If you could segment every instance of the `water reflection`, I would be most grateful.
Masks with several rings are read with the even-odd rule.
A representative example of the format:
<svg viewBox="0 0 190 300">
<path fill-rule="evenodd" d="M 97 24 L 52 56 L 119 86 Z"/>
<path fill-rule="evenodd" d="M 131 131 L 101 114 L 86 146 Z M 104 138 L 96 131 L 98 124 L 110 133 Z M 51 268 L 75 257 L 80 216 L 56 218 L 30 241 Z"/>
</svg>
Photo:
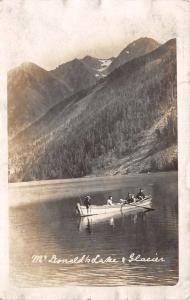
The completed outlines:
<svg viewBox="0 0 190 300">
<path fill-rule="evenodd" d="M 114 218 L 112 218 L 114 217 L 110 218 L 109 223 L 112 228 L 116 227 L 115 226 Z"/>
<path fill-rule="evenodd" d="M 90 234 L 93 232 L 93 228 L 99 225 L 100 223 L 102 227 L 106 224 L 110 224 L 108 225 L 113 229 L 117 227 L 115 226 L 121 227 L 120 223 L 116 224 L 116 219 L 121 219 L 121 224 L 125 225 L 124 224 L 124 218 L 128 218 L 129 219 L 131 224 L 136 224 L 138 220 L 138 219 L 144 221 L 145 219 L 145 215 L 152 211 L 144 210 L 143 211 L 139 209 L 140 210 L 134 211 L 124 212 L 118 212 L 117 214 L 113 214 L 113 216 L 108 215 L 106 214 L 89 216 L 83 217 L 79 219 L 79 231 L 85 231 Z"/>
</svg>

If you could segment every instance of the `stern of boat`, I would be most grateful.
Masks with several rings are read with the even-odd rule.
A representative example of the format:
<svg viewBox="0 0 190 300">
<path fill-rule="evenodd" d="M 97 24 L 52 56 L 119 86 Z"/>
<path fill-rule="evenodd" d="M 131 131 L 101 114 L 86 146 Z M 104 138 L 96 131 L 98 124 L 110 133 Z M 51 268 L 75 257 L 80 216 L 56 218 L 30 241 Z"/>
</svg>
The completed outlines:
<svg viewBox="0 0 190 300">
<path fill-rule="evenodd" d="M 77 203 L 76 206 L 76 214 L 81 215 L 79 216 L 83 216 L 83 213 L 80 203 Z"/>
</svg>

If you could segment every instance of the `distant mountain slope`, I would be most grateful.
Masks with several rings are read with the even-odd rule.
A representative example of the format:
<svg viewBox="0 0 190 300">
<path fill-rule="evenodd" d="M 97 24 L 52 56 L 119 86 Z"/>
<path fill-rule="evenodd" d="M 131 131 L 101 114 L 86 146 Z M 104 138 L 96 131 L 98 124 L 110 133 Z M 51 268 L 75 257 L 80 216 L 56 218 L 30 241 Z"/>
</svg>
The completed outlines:
<svg viewBox="0 0 190 300">
<path fill-rule="evenodd" d="M 29 143 L 34 143 L 40 139 L 46 137 L 53 136 L 53 132 L 58 130 L 60 131 L 62 127 L 69 127 L 69 119 L 71 114 L 75 114 L 77 112 L 77 108 L 83 108 L 80 101 L 88 95 L 91 94 L 92 90 L 96 90 L 100 87 L 95 88 L 89 88 L 89 90 L 84 90 L 77 93 L 68 98 L 63 102 L 61 102 L 54 106 L 44 115 L 38 120 L 29 126 L 14 137 L 11 141 L 10 145 L 10 149 L 15 148 L 15 145 L 19 144 L 23 147 Z"/>
<path fill-rule="evenodd" d="M 15 139 L 10 146 L 10 173 L 9 177 L 11 181 L 74 177 L 78 177 L 90 174 L 108 173 L 110 174 L 170 169 L 177 167 L 177 159 L 176 142 L 177 138 L 176 95 L 176 40 L 171 40 L 150 53 L 132 60 L 119 67 L 95 86 L 82 93 L 72 97 L 65 107 L 58 104 L 19 137 L 19 144 Z"/>
<path fill-rule="evenodd" d="M 70 91 L 66 85 L 61 84 L 45 70 L 32 63 L 25 63 L 20 66 L 8 72 L 8 114 L 9 136 L 10 138 L 14 136 L 26 128 L 48 111 L 50 108 L 59 102 L 62 101 L 70 95 Z"/>
<path fill-rule="evenodd" d="M 68 62 L 61 65 L 57 68 L 54 70 L 50 71 L 50 74 L 54 76 L 56 79 L 70 87 L 72 94 L 77 93 L 78 91 L 86 89 L 96 84 L 97 80 L 94 73 L 89 71 L 89 69 L 83 62 L 78 59 L 74 59 L 74 60 Z"/>
<path fill-rule="evenodd" d="M 121 52 L 113 61 L 106 72 L 110 73 L 117 68 L 133 59 L 137 57 L 142 56 L 146 54 L 151 52 L 160 46 L 160 44 L 156 41 L 154 39 L 143 37 L 145 38 L 141 38 L 131 43 L 124 49 Z"/>
<path fill-rule="evenodd" d="M 9 138 L 12 138 L 35 122 L 51 108 L 59 102 L 63 102 L 62 105 L 64 106 L 64 101 L 74 94 L 86 89 L 96 84 L 97 79 L 94 73 L 89 71 L 87 66 L 82 62 L 76 59 L 67 63 L 66 63 L 55 70 L 49 72 L 32 63 L 24 63 L 18 67 L 8 72 L 8 107 L 9 115 L 8 113 L 9 134 Z"/>
</svg>

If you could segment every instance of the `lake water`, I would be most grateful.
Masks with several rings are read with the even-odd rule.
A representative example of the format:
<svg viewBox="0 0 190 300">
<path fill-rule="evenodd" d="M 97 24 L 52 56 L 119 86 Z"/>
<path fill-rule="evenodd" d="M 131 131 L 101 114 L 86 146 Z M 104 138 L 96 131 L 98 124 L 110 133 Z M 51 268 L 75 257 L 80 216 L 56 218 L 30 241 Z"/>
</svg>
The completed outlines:
<svg viewBox="0 0 190 300">
<path fill-rule="evenodd" d="M 79 285 L 102 286 L 133 285 L 176 285 L 178 278 L 178 211 L 177 176 L 175 172 L 127 176 L 98 178 L 91 178 L 63 181 L 53 181 L 47 184 L 10 185 L 10 196 L 15 206 L 10 208 L 10 270 L 11 282 L 15 285 L 25 287 Z M 109 195 L 113 195 L 113 200 L 117 200 L 126 196 L 129 191 L 134 193 L 138 192 L 138 187 L 143 187 L 147 194 L 151 194 L 153 198 L 152 203 L 153 211 L 141 210 L 129 213 L 115 215 L 107 217 L 80 218 L 75 216 L 75 207 L 81 195 L 89 192 L 95 204 L 105 204 Z M 109 256 L 117 262 L 99 263 L 86 262 L 76 263 L 56 263 L 51 259 L 53 255 L 58 259 L 64 259 L 83 258 L 92 259 L 96 257 L 104 259 Z M 129 257 L 133 253 L 144 258 L 163 257 L 164 261 L 156 262 L 130 262 Z M 41 263 L 32 261 L 33 255 L 40 255 L 45 256 Z M 14 203 L 17 198 L 17 207 Z"/>
</svg>

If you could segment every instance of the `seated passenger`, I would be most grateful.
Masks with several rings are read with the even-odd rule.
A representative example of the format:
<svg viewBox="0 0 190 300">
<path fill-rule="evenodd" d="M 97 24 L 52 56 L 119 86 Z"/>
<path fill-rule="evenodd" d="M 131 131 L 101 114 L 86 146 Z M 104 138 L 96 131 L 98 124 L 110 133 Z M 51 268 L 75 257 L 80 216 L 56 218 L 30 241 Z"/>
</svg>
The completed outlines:
<svg viewBox="0 0 190 300">
<path fill-rule="evenodd" d="M 126 198 L 126 203 L 130 204 L 131 203 L 133 202 L 133 195 L 130 193 L 128 193 L 128 196 Z"/>
<path fill-rule="evenodd" d="M 140 188 L 138 193 L 137 194 L 136 198 L 140 200 L 144 199 L 145 198 L 145 194 L 144 194 L 142 189 Z"/>
<path fill-rule="evenodd" d="M 132 194 L 132 197 L 131 197 L 134 203 L 136 202 L 136 198 L 134 194 Z"/>
<path fill-rule="evenodd" d="M 111 197 L 110 195 L 107 201 L 107 205 L 113 205 L 112 199 L 112 195 Z"/>
<path fill-rule="evenodd" d="M 91 202 L 91 197 L 90 196 L 86 196 L 84 200 L 84 204 L 86 207 L 88 211 L 89 206 L 90 208 Z"/>
</svg>

